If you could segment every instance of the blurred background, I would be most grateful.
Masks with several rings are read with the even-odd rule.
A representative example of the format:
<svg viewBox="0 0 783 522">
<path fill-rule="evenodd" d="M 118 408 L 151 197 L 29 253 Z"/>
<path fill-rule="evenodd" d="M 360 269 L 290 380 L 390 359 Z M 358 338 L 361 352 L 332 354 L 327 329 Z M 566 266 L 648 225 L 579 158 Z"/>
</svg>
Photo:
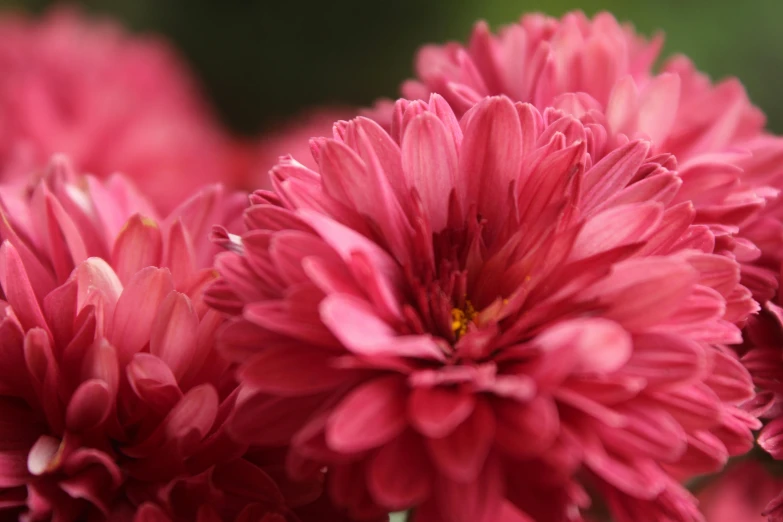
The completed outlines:
<svg viewBox="0 0 783 522">
<path fill-rule="evenodd" d="M 783 132 L 783 99 L 780 93 L 783 76 L 783 48 L 780 26 L 783 15 L 783 0 L 746 0 L 742 2 L 719 2 L 704 0 L 659 0 L 655 2 L 602 1 L 450 0 L 406 0 L 384 1 L 350 0 L 324 1 L 176 0 L 85 0 L 72 3 L 92 12 L 116 17 L 134 32 L 159 33 L 170 39 L 190 62 L 223 121 L 237 132 L 250 135 L 268 128 L 301 110 L 323 104 L 368 105 L 379 96 L 396 97 L 399 82 L 411 75 L 414 52 L 422 43 L 466 39 L 475 20 L 483 17 L 495 27 L 513 21 L 523 12 L 541 11 L 558 16 L 570 9 L 581 9 L 589 14 L 608 9 L 620 19 L 630 21 L 647 36 L 660 28 L 666 35 L 665 55 L 680 52 L 689 55 L 700 68 L 716 78 L 734 74 L 744 82 L 753 101 L 768 113 L 770 129 Z M 46 0 L 0 0 L 0 8 L 39 12 L 54 3 Z"/>
</svg>

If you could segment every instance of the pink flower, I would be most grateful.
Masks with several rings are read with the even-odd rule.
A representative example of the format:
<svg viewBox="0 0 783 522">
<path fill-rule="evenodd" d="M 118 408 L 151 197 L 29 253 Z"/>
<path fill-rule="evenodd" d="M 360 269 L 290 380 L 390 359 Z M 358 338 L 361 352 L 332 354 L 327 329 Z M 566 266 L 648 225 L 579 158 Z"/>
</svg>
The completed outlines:
<svg viewBox="0 0 783 522">
<path fill-rule="evenodd" d="M 783 309 L 780 305 L 781 297 L 779 293 L 775 299 L 766 303 L 762 312 L 750 320 L 744 332 L 745 342 L 739 351 L 742 355 L 741 361 L 750 372 L 758 391 L 757 398 L 745 407 L 754 414 L 765 420 L 765 424 L 758 437 L 759 446 L 766 451 L 776 460 L 783 460 L 783 448 L 780 441 L 783 437 L 783 375 Z M 773 494 L 769 494 L 766 499 L 770 501 L 765 510 L 769 517 L 770 522 L 783 522 L 783 483 L 777 483 L 778 497 L 772 500 Z"/>
<path fill-rule="evenodd" d="M 698 492 L 698 496 L 700 508 L 707 522 L 764 522 L 768 519 L 763 513 L 768 503 L 783 487 L 783 479 L 774 477 L 758 461 L 744 461 L 731 466 L 722 474 L 709 482 L 708 486 Z"/>
<path fill-rule="evenodd" d="M 238 391 L 229 365 L 215 350 L 215 332 L 224 323 L 219 313 L 204 306 L 202 288 L 218 276 L 212 267 L 214 251 L 206 232 L 217 222 L 235 231 L 245 197 L 227 194 L 218 186 L 207 187 L 161 220 L 122 177 L 116 176 L 103 183 L 92 177 L 76 177 L 62 158 L 55 158 L 47 174 L 26 199 L 4 200 L 0 206 L 0 481 L 0 518 L 30 521 L 185 521 L 262 520 L 304 522 L 296 510 L 318 499 L 324 478 L 321 470 L 313 469 L 295 483 L 285 478 L 283 449 L 262 452 L 228 438 L 225 422 L 233 410 Z"/>
<path fill-rule="evenodd" d="M 622 26 L 608 13 L 597 14 L 591 21 L 581 12 L 571 12 L 559 20 L 537 14 L 523 16 L 519 23 L 504 27 L 494 36 L 483 21 L 477 24 L 467 47 L 457 43 L 423 46 L 416 59 L 417 78 L 402 85 L 403 96 L 409 99 L 426 99 L 432 91 L 443 95 L 460 116 L 484 96 L 503 94 L 515 100 L 531 103 L 542 111 L 551 105 L 579 117 L 585 114 L 603 115 L 604 125 L 611 138 L 618 140 L 645 138 L 651 140 L 653 153 L 671 153 L 677 157 L 679 175 L 684 184 L 677 198 L 692 201 L 697 211 L 697 222 L 710 224 L 718 241 L 717 250 L 729 252 L 742 263 L 743 281 L 761 301 L 772 297 L 778 284 L 775 276 L 783 257 L 783 229 L 778 194 L 783 185 L 783 139 L 764 132 L 765 118 L 761 111 L 750 103 L 740 82 L 733 78 L 714 85 L 684 57 L 674 57 L 663 66 L 661 75 L 651 71 L 663 42 L 660 34 L 648 42 L 637 35 L 631 26 Z M 369 112 L 377 121 L 388 124 L 392 116 L 387 101 L 378 110 Z"/>
<path fill-rule="evenodd" d="M 287 122 L 281 127 L 267 132 L 254 144 L 248 144 L 246 150 L 245 167 L 238 169 L 239 172 L 246 172 L 247 176 L 240 185 L 244 188 L 250 190 L 270 188 L 269 172 L 277 163 L 281 156 L 290 155 L 301 159 L 308 168 L 316 168 L 315 162 L 311 159 L 308 140 L 313 137 L 320 137 L 331 136 L 333 122 L 354 116 L 357 111 L 346 108 L 322 108 L 301 114 Z"/>
<path fill-rule="evenodd" d="M 39 21 L 6 15 L 0 18 L 0 116 L 0 180 L 25 185 L 31 172 L 42 172 L 53 153 L 66 153 L 79 169 L 103 178 L 119 171 L 126 173 L 159 208 L 168 212 L 206 183 L 220 181 L 233 184 L 229 141 L 205 105 L 188 70 L 165 42 L 156 39 L 131 37 L 112 22 L 88 20 L 76 11 L 56 9 Z"/>
<path fill-rule="evenodd" d="M 285 158 L 272 171 L 274 192 L 257 191 L 244 217 L 249 229 L 241 238 L 215 230 L 230 251 L 219 255 L 215 264 L 222 277 L 207 289 L 207 303 L 234 316 L 220 336 L 225 355 L 239 363 L 242 386 L 231 430 L 238 438 L 260 444 L 293 442 L 291 473 L 326 464 L 332 472 L 331 497 L 358 517 L 414 507 L 415 520 L 428 522 L 551 521 L 577 520 L 596 495 L 606 501 L 618 522 L 701 520 L 693 498 L 677 481 L 722 468 L 728 456 L 749 451 L 758 422 L 737 406 L 754 396 L 750 377 L 727 345 L 741 342 L 737 325 L 758 308 L 740 283 L 739 265 L 728 257 L 713 254 L 716 239 L 709 227 L 696 223 L 693 203 L 676 199 L 681 184 L 672 155 L 652 153 L 649 141 L 632 139 L 613 149 L 600 127 L 551 108 L 543 112 L 501 96 L 484 99 L 458 119 L 444 99 L 434 94 L 429 102 L 397 101 L 390 134 L 365 117 L 335 124 L 335 138 L 312 141 L 317 172 Z"/>
</svg>

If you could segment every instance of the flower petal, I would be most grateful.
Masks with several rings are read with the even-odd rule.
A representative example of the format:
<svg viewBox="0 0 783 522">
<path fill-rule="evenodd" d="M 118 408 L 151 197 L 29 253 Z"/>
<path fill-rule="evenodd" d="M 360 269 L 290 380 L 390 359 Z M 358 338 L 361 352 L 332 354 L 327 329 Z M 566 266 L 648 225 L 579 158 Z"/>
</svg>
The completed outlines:
<svg viewBox="0 0 783 522">
<path fill-rule="evenodd" d="M 355 389 L 343 399 L 330 416 L 326 428 L 326 438 L 330 447 L 339 452 L 349 454 L 380 446 L 401 433 L 406 426 L 405 403 L 407 392 L 405 381 L 398 376 L 389 376 L 375 379 Z"/>
</svg>

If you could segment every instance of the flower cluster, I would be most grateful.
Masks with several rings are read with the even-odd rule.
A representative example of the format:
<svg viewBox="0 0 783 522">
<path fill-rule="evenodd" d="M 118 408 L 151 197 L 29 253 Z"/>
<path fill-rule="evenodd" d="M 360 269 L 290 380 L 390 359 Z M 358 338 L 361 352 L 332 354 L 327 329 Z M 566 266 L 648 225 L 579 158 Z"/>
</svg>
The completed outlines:
<svg viewBox="0 0 783 522">
<path fill-rule="evenodd" d="M 215 124 L 191 79 L 164 44 L 129 37 L 112 25 L 94 25 L 73 12 L 58 11 L 41 21 L 1 20 L 0 139 L 0 518 L 30 521 L 235 522 L 380 522 L 396 511 L 415 522 L 718 522 L 783 519 L 783 496 L 775 459 L 783 459 L 783 311 L 778 293 L 783 248 L 783 139 L 764 131 L 764 117 L 734 78 L 715 85 L 682 56 L 654 69 L 662 38 L 644 39 L 609 15 L 526 16 L 495 34 L 479 22 L 468 45 L 425 46 L 417 55 L 417 79 L 402 84 L 402 98 L 361 111 L 323 109 L 271 136 L 240 143 Z"/>
</svg>

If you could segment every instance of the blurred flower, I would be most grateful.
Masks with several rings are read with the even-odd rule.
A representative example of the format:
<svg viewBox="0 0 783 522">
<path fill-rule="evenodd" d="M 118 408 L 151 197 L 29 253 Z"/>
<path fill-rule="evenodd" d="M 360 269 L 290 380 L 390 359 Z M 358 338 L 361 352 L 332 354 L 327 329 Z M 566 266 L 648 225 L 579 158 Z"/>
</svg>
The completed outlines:
<svg viewBox="0 0 783 522">
<path fill-rule="evenodd" d="M 754 396 L 750 376 L 726 345 L 741 341 L 738 326 L 757 307 L 739 281 L 739 266 L 731 258 L 712 254 L 716 239 L 708 227 L 696 224 L 692 202 L 675 202 L 680 183 L 670 155 L 652 153 L 650 142 L 634 139 L 614 148 L 599 128 L 552 108 L 545 111 L 501 97 L 485 98 L 458 120 L 443 98 L 435 95 L 428 102 L 399 100 L 388 132 L 363 117 L 335 125 L 335 139 L 317 139 L 311 144 L 318 172 L 286 157 L 271 172 L 275 192 L 257 191 L 244 218 L 250 230 L 239 238 L 217 228 L 214 234 L 229 250 L 215 260 L 222 277 L 207 289 L 207 303 L 235 316 L 220 336 L 225 355 L 240 363 L 242 387 L 231 431 L 245 441 L 271 445 L 293 440 L 292 474 L 326 463 L 332 472 L 331 497 L 359 517 L 414 507 L 415 520 L 428 522 L 575 521 L 590 502 L 589 490 L 606 501 L 618 522 L 700 520 L 694 500 L 677 480 L 722 469 L 728 456 L 749 451 L 758 422 L 737 406 Z"/>
<path fill-rule="evenodd" d="M 768 518 L 762 514 L 770 500 L 776 496 L 783 487 L 783 478 L 772 476 L 758 461 L 744 461 L 731 466 L 721 475 L 711 480 L 708 486 L 701 490 L 697 495 L 700 507 L 706 522 L 765 522 Z"/>
<path fill-rule="evenodd" d="M 459 116 L 484 96 L 503 94 L 543 109 L 553 106 L 579 117 L 586 113 L 602 120 L 610 138 L 622 142 L 629 139 L 645 138 L 651 140 L 653 153 L 674 153 L 683 184 L 677 200 L 692 200 L 697 210 L 697 222 L 710 224 L 718 242 L 717 250 L 730 252 L 742 263 L 743 281 L 761 301 L 772 297 L 778 284 L 776 277 L 783 255 L 783 204 L 777 197 L 783 185 L 783 139 L 764 132 L 765 118 L 761 111 L 750 103 L 740 82 L 733 78 L 714 85 L 683 56 L 674 57 L 663 66 L 661 75 L 651 71 L 663 43 L 660 35 L 646 42 L 629 26 L 620 26 L 611 14 L 601 13 L 590 20 L 581 12 L 571 12 L 559 20 L 538 14 L 527 15 L 493 35 L 484 21 L 477 24 L 467 47 L 454 42 L 443 46 L 427 45 L 420 50 L 416 62 L 417 80 L 408 81 L 401 87 L 404 98 L 425 100 L 432 91 L 443 95 Z M 383 102 L 370 116 L 388 125 L 391 118 L 389 103 Z"/>
<path fill-rule="evenodd" d="M 229 140 L 207 109 L 189 72 L 165 42 L 156 39 L 131 37 L 113 22 L 88 20 L 74 10 L 56 9 L 39 21 L 8 15 L 0 17 L 0 150 L 0 180 L 26 184 L 32 171 L 42 172 L 52 153 L 67 153 L 79 169 L 102 178 L 119 171 L 127 174 L 162 211 L 169 211 L 207 182 L 234 183 Z"/>
<path fill-rule="evenodd" d="M 766 421 L 765 425 L 758 436 L 758 444 L 776 460 L 783 460 L 783 448 L 780 443 L 783 438 L 783 309 L 780 305 L 781 297 L 779 293 L 774 300 L 766 303 L 760 314 L 751 318 L 744 332 L 745 342 L 740 351 L 742 355 L 741 361 L 750 372 L 758 391 L 756 399 L 747 406 L 753 413 Z M 771 522 L 783 522 L 783 481 L 777 484 L 778 497 L 767 506 Z M 766 500 L 770 501 L 774 495 L 770 494 Z"/>
<path fill-rule="evenodd" d="M 236 172 L 244 172 L 248 175 L 242 182 L 240 186 L 246 190 L 267 189 L 271 187 L 269 172 L 277 163 L 282 156 L 290 155 L 296 158 L 302 158 L 303 164 L 309 168 L 316 168 L 316 164 L 311 158 L 309 143 L 309 139 L 315 137 L 331 137 L 334 122 L 355 116 L 357 111 L 346 108 L 323 108 L 300 114 L 288 121 L 281 127 L 272 130 L 266 133 L 256 142 L 247 144 L 244 151 L 245 157 L 243 161 L 244 166 L 237 168 Z"/>
<path fill-rule="evenodd" d="M 218 186 L 206 187 L 162 220 L 122 177 L 116 175 L 104 183 L 92 177 L 76 177 L 66 161 L 58 157 L 28 197 L 3 200 L 0 210 L 0 494 L 0 518 L 18 517 L 24 521 L 128 520 L 145 521 L 302 520 L 294 509 L 319 498 L 324 474 L 316 468 L 295 483 L 285 479 L 283 450 L 261 452 L 229 439 L 225 426 L 238 394 L 228 363 L 215 351 L 215 331 L 224 323 L 219 313 L 204 306 L 202 288 L 218 276 L 212 267 L 213 251 L 207 232 L 215 222 L 236 231 L 245 196 L 227 194 Z"/>
</svg>

